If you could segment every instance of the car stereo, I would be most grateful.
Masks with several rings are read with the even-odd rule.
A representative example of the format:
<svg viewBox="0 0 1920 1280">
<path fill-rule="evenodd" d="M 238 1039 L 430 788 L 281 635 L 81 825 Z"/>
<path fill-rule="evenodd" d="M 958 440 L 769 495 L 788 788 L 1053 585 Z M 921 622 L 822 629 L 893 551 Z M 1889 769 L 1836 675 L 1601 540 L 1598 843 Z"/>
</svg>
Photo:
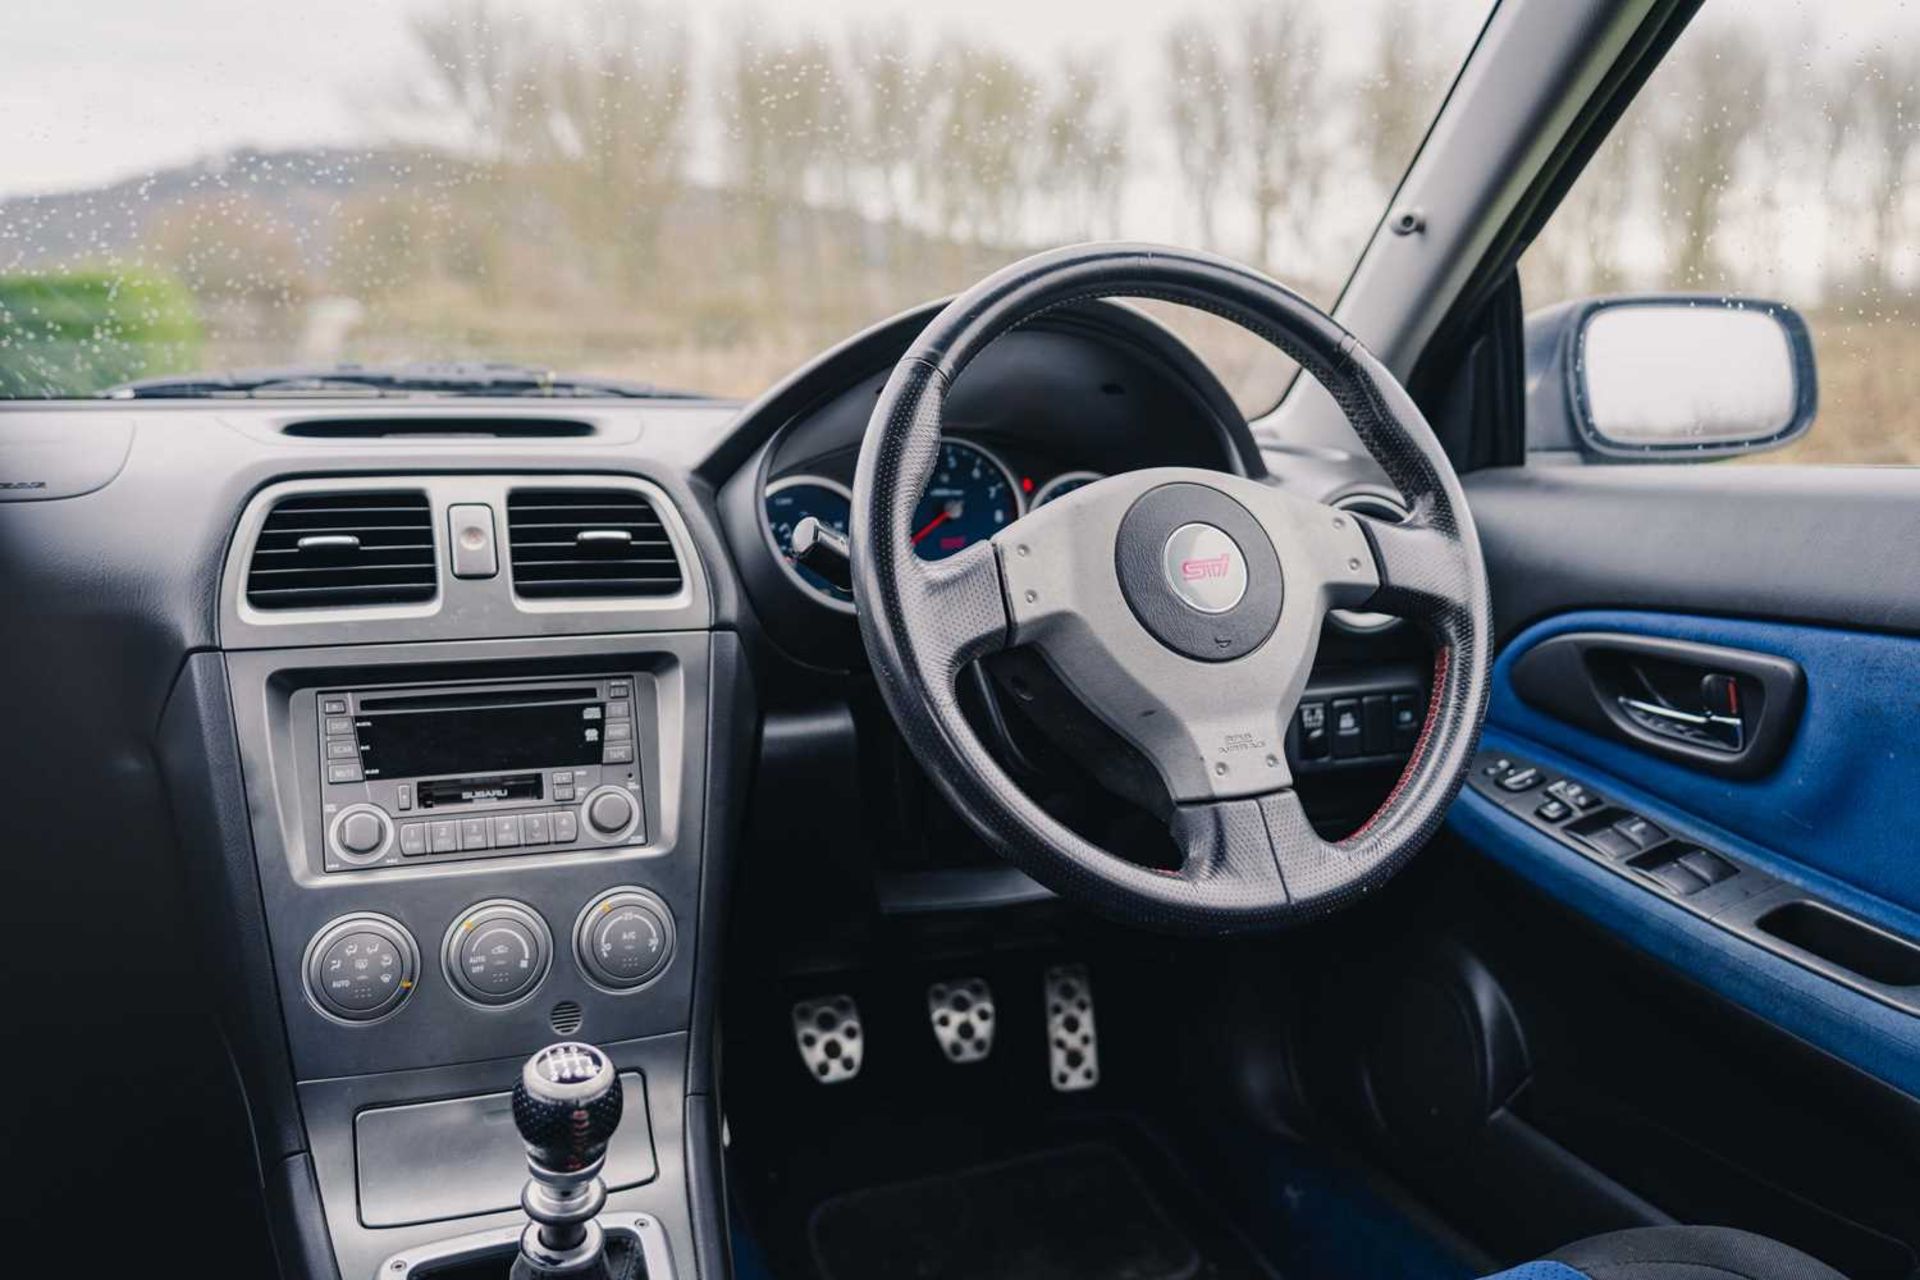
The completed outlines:
<svg viewBox="0 0 1920 1280">
<path fill-rule="evenodd" d="M 324 868 L 339 871 L 409 862 L 530 854 L 642 843 L 646 840 L 636 690 L 648 677 L 612 676 L 320 691 L 316 694 Z"/>
</svg>

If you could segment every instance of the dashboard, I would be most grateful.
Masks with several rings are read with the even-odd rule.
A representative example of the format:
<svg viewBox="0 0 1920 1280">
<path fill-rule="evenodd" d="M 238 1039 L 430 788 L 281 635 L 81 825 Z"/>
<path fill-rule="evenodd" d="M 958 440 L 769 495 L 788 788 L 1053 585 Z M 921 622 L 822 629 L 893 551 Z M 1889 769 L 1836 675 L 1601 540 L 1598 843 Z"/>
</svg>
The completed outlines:
<svg viewBox="0 0 1920 1280">
<path fill-rule="evenodd" d="M 73 955 L 68 989 L 87 998 L 34 1002 L 20 1033 L 55 1042 L 112 1041 L 137 1026 L 152 1062 L 193 1061 L 204 1006 L 245 1097 L 245 1125 L 277 1223 L 316 1276 L 370 1274 L 397 1251 L 516 1220 L 517 1157 L 435 1164 L 449 1117 L 491 1114 L 516 1062 L 558 1035 L 580 1034 L 607 1048 L 635 1091 L 631 1181 L 612 1188 L 611 1208 L 655 1216 L 685 1275 L 718 1270 L 717 957 L 744 930 L 757 948 L 842 946 L 869 915 L 1041 900 L 1046 892 L 996 861 L 913 766 L 871 685 L 851 599 L 791 563 L 792 527 L 808 515 L 844 531 L 859 448 L 882 384 L 933 311 L 924 308 L 857 335 L 746 406 L 717 401 L 315 400 L 0 406 L 0 562 L 14 609 L 0 635 L 0 668 L 36 674 L 6 686 L 10 722 L 45 727 L 0 743 L 18 840 L 63 856 L 33 859 L 18 944 L 38 954 L 73 954 L 71 928 L 111 917 L 115 944 Z M 946 433 L 912 529 L 921 557 L 948 557 L 1099 476 L 1167 464 L 1266 474 L 1247 424 L 1216 379 L 1169 333 L 1140 313 L 1105 303 L 1060 310 L 1001 338 L 949 390 Z"/>
</svg>

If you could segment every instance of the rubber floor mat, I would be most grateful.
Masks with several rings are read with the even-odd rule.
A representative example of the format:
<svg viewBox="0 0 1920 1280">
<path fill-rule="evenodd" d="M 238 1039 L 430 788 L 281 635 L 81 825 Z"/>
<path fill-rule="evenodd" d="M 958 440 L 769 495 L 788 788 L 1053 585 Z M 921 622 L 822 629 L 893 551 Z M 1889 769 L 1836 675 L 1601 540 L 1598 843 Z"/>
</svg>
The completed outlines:
<svg viewBox="0 0 1920 1280">
<path fill-rule="evenodd" d="M 955 1173 L 842 1194 L 821 1204 L 812 1215 L 809 1233 L 815 1264 L 825 1280 L 1190 1280 L 1202 1270 L 1200 1253 L 1157 1203 L 1131 1164 L 1117 1149 L 1101 1144 L 1085 1144 L 1039 1153 Z"/>
</svg>

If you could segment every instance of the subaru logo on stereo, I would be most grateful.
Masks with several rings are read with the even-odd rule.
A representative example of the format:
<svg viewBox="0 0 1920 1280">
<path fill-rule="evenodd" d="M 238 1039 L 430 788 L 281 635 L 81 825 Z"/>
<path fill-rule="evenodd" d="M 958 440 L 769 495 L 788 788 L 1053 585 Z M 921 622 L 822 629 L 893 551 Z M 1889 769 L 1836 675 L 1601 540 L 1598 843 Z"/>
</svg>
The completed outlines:
<svg viewBox="0 0 1920 1280">
<path fill-rule="evenodd" d="M 1224 531 L 1210 524 L 1194 522 L 1176 528 L 1165 543 L 1162 566 L 1169 586 L 1184 603 L 1198 611 L 1211 614 L 1224 613 L 1235 607 L 1245 595 L 1248 583 L 1246 561 L 1239 546 Z"/>
</svg>

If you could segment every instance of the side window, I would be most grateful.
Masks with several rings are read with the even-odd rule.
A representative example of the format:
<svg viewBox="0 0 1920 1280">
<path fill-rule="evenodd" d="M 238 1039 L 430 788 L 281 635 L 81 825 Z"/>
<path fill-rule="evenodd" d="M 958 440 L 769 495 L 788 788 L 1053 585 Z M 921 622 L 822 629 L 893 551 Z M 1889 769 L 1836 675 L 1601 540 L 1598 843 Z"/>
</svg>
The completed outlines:
<svg viewBox="0 0 1920 1280">
<path fill-rule="evenodd" d="M 1776 0 L 1712 0 L 1676 43 L 1520 263 L 1531 346 L 1544 324 L 1567 315 L 1593 315 L 1577 303 L 1608 295 L 1691 295 L 1661 301 L 1693 310 L 1785 303 L 1810 337 L 1818 400 L 1803 403 L 1813 424 L 1762 455 L 1767 462 L 1920 465 L 1920 207 L 1907 180 L 1920 161 L 1920 15 L 1898 0 L 1852 0 L 1846 5 L 1811 6 Z M 1619 416 L 1668 414 L 1716 457 L 1711 409 L 1688 412 L 1666 393 L 1686 380 L 1668 365 L 1721 358 L 1734 416 L 1794 395 L 1758 343 L 1779 339 L 1719 315 L 1717 328 L 1656 328 L 1622 312 L 1604 354 L 1643 346 L 1637 376 L 1593 388 L 1593 406 Z M 1579 375 L 1568 372 L 1568 398 L 1581 416 Z M 1539 439 L 1540 405 L 1530 400 L 1530 431 Z"/>
</svg>

